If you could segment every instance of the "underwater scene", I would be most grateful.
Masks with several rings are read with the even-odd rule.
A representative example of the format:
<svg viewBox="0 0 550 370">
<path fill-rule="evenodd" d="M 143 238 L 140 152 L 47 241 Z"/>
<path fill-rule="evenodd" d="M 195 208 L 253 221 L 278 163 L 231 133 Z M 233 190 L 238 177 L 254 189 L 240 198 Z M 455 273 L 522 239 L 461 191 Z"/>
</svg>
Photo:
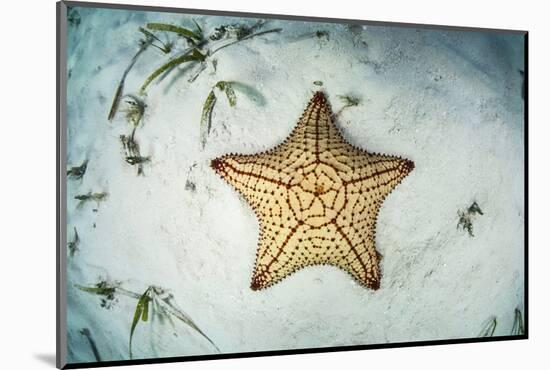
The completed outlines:
<svg viewBox="0 0 550 370">
<path fill-rule="evenodd" d="M 67 362 L 72 364 L 108 361 L 304 349 L 521 335 L 525 334 L 525 156 L 524 35 L 518 32 L 442 29 L 395 25 L 344 23 L 80 7 L 67 8 L 67 210 Z"/>
</svg>

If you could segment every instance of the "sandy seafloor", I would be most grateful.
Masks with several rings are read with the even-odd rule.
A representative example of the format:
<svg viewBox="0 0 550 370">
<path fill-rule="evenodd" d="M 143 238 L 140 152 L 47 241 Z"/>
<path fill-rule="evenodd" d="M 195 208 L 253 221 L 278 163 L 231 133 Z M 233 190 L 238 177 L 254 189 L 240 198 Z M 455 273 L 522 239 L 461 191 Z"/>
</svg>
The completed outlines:
<svg viewBox="0 0 550 370">
<path fill-rule="evenodd" d="M 92 285 L 103 278 L 139 294 L 152 284 L 169 290 L 178 304 L 225 353 L 477 337 L 488 317 L 497 317 L 496 335 L 510 335 L 515 308 L 524 309 L 524 103 L 522 99 L 523 39 L 521 35 L 376 26 L 351 27 L 337 24 L 268 20 L 262 29 L 281 27 L 284 31 L 247 40 L 217 52 L 217 70 L 209 66 L 192 84 L 187 81 L 192 73 L 178 68 L 147 89 L 145 118 L 136 133 L 143 155 L 152 156 L 141 177 L 124 161 L 119 135 L 132 131 L 121 112 L 111 123 L 106 119 L 119 78 L 138 48 L 139 28 L 148 22 L 166 22 L 193 28 L 194 18 L 207 35 L 223 23 L 252 23 L 256 20 L 161 13 L 77 8 L 82 22 L 68 29 L 68 126 L 67 163 L 77 165 L 88 158 L 88 170 L 81 181 L 68 180 L 67 236 L 70 241 L 75 226 L 80 236 L 79 250 L 68 261 L 68 362 L 96 361 L 88 339 L 80 331 L 87 327 L 102 360 L 128 359 L 128 338 L 137 300 L 120 295 L 108 308 L 100 307 L 100 297 L 76 289 L 73 284 Z M 361 104 L 343 110 L 335 122 L 349 142 L 370 151 L 397 155 L 414 160 L 416 168 L 384 202 L 378 219 L 376 245 L 383 257 L 381 288 L 375 292 L 359 285 L 340 269 L 325 266 L 305 268 L 270 288 L 256 292 L 249 289 L 259 228 L 254 213 L 241 197 L 209 168 L 210 159 L 230 152 L 257 153 L 280 143 L 291 131 L 317 86 L 312 82 L 321 81 L 335 113 L 344 105 L 337 95 L 359 96 Z M 213 346 L 182 323 L 153 316 L 148 322 L 139 324 L 134 335 L 134 358 L 214 354 Z M 237 106 L 231 108 L 222 93 L 212 115 L 212 129 L 204 150 L 199 143 L 201 108 L 212 86 L 219 80 L 244 82 L 260 93 L 254 96 L 237 90 Z M 125 93 L 136 93 L 146 76 L 169 59 L 159 51 L 149 47 L 126 78 Z M 485 214 L 473 218 L 473 237 L 457 226 L 458 214 L 475 200 Z M 97 206 L 92 202 L 78 209 L 75 194 L 108 191 L 108 199 Z M 160 39 L 176 39 L 175 35 L 159 32 Z"/>
</svg>

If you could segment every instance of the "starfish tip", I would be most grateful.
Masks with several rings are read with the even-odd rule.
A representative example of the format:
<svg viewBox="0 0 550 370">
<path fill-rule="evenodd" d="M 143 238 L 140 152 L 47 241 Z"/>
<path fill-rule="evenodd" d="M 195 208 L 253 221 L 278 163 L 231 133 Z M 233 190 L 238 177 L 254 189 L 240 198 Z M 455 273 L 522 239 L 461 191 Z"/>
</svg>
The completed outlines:
<svg viewBox="0 0 550 370">
<path fill-rule="evenodd" d="M 223 167 L 223 160 L 220 158 L 216 158 L 212 160 L 211 161 L 210 165 L 214 170 L 218 171 L 222 169 Z"/>
<path fill-rule="evenodd" d="M 318 90 L 320 91 L 315 92 L 314 97 L 313 95 L 312 101 L 315 103 L 326 103 L 326 99 L 325 95 L 322 91 Z"/>
<path fill-rule="evenodd" d="M 410 173 L 415 167 L 415 165 L 413 161 L 409 160 L 405 160 L 403 167 L 403 168 L 406 173 Z"/>
<path fill-rule="evenodd" d="M 255 276 L 252 281 L 250 286 L 251 290 L 256 291 L 263 289 L 265 287 L 263 283 Z"/>
</svg>

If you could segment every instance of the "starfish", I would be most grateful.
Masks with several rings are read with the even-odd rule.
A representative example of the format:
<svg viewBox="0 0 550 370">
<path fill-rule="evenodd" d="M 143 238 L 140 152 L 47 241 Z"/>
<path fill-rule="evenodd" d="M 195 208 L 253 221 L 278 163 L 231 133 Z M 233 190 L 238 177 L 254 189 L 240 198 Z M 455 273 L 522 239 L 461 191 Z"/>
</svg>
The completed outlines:
<svg viewBox="0 0 550 370">
<path fill-rule="evenodd" d="M 216 172 L 239 192 L 255 211 L 260 224 L 260 234 L 251 286 L 252 290 L 264 289 L 278 282 L 299 269 L 313 265 L 333 265 L 346 271 L 361 285 L 376 290 L 380 287 L 381 273 L 379 264 L 381 256 L 375 249 L 375 231 L 377 215 L 384 199 L 415 167 L 412 161 L 393 156 L 371 153 L 353 146 L 344 139 L 334 123 L 330 107 L 324 94 L 320 91 L 315 93 L 291 134 L 281 144 L 265 152 L 251 155 L 229 154 L 212 160 L 211 165 Z"/>
</svg>

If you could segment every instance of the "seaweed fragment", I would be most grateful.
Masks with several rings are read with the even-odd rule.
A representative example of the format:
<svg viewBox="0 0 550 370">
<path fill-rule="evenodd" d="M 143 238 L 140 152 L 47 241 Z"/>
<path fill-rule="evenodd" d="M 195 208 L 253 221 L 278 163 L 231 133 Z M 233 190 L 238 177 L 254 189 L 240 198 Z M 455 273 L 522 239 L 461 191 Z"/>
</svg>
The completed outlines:
<svg viewBox="0 0 550 370">
<path fill-rule="evenodd" d="M 97 348 L 96 344 L 91 335 L 91 331 L 87 328 L 83 328 L 78 332 L 82 335 L 87 338 L 95 358 L 97 362 L 101 362 L 101 357 Z"/>
<path fill-rule="evenodd" d="M 158 49 L 165 54 L 167 54 L 171 52 L 173 46 L 173 42 L 165 42 L 161 40 L 156 36 L 142 27 L 139 27 L 138 30 L 146 36 L 146 40 L 148 38 L 151 40 L 150 45 Z M 159 41 L 160 45 L 153 42 L 154 40 Z M 142 40 L 141 43 L 142 43 L 146 42 Z"/>
<path fill-rule="evenodd" d="M 184 63 L 192 64 L 201 63 L 200 69 L 188 80 L 192 83 L 206 67 L 203 63 L 210 56 L 220 50 L 237 42 L 268 33 L 273 32 L 280 32 L 281 28 L 255 33 L 256 30 L 263 26 L 264 21 L 258 21 L 253 26 L 243 25 L 225 25 L 217 28 L 211 36 L 205 39 L 203 35 L 203 31 L 196 21 L 193 20 L 197 30 L 193 30 L 175 25 L 155 22 L 146 23 L 146 29 L 140 26 L 139 31 L 143 33 L 146 37 L 140 42 L 144 46 L 152 45 L 167 54 L 172 51 L 173 43 L 164 43 L 150 31 L 161 31 L 174 33 L 186 39 L 191 46 L 191 48 L 185 51 L 180 55 L 163 64 L 148 76 L 140 88 L 140 94 L 144 94 L 148 86 L 161 75 Z M 118 106 L 118 103 L 122 94 L 123 81 L 121 81 L 115 97 L 111 111 L 109 115 L 110 120 Z M 210 47 L 206 47 L 209 42 L 223 39 L 232 39 L 234 40 L 214 50 Z M 159 46 L 155 41 L 162 43 Z"/>
<path fill-rule="evenodd" d="M 236 105 L 237 101 L 235 93 L 231 82 L 224 81 L 220 81 L 214 86 L 225 92 L 230 106 L 233 107 Z"/>
<path fill-rule="evenodd" d="M 169 318 L 174 317 L 182 322 L 194 330 L 204 338 L 214 347 L 217 352 L 220 352 L 219 348 L 215 344 L 196 324 L 191 318 L 180 309 L 175 304 L 173 295 L 162 288 L 157 286 L 149 286 L 144 293 L 140 295 L 134 313 L 130 331 L 129 344 L 129 354 L 131 359 L 133 357 L 132 348 L 132 339 L 136 328 L 139 321 L 147 322 L 149 315 L 149 304 L 150 304 L 157 309 L 159 314 Z M 135 297 L 135 293 L 131 292 L 133 297 Z"/>
<path fill-rule="evenodd" d="M 127 99 L 125 102 L 127 104 L 127 108 L 124 110 L 125 116 L 127 121 L 135 127 L 137 127 L 141 121 L 143 117 L 145 111 L 146 105 L 143 100 L 132 94 L 126 95 Z"/>
<path fill-rule="evenodd" d="M 158 67 L 144 80 L 139 89 L 139 95 L 145 95 L 148 88 L 153 82 L 163 78 L 179 65 L 186 64 L 181 73 L 192 73 L 187 81 L 192 84 L 206 68 L 210 63 L 215 74 L 218 60 L 212 57 L 216 52 L 242 41 L 270 33 L 282 32 L 282 28 L 276 28 L 263 31 L 259 31 L 266 21 L 261 20 L 251 25 L 241 24 L 231 24 L 218 27 L 210 37 L 205 37 L 203 29 L 194 19 L 195 30 L 176 25 L 158 22 L 147 22 L 144 27 L 139 27 L 138 31 L 145 36 L 139 41 L 140 48 L 125 70 L 117 87 L 108 116 L 109 121 L 113 119 L 120 108 L 121 102 L 125 100 L 127 107 L 123 111 L 126 115 L 126 120 L 135 127 L 129 136 L 124 135 L 120 136 L 125 154 L 124 159 L 128 164 L 138 166 L 138 175 L 143 174 L 143 164 L 150 161 L 150 156 L 141 156 L 135 135 L 136 128 L 142 121 L 146 105 L 143 99 L 131 94 L 124 94 L 125 79 L 141 54 L 151 45 L 166 54 L 172 53 L 170 59 Z M 230 106 L 236 106 L 237 97 L 234 90 L 241 89 L 247 94 L 251 94 L 254 100 L 264 103 L 266 99 L 254 89 L 244 84 L 223 81 L 219 81 L 208 95 L 201 114 L 201 142 L 204 149 L 206 137 L 210 131 L 212 112 L 217 99 L 213 89 L 218 89 L 225 92 Z M 174 53 L 174 43 L 170 41 L 164 42 L 154 32 L 166 32 L 175 34 L 185 39 L 189 47 L 181 52 Z"/>
<path fill-rule="evenodd" d="M 110 121 L 114 118 L 118 110 L 123 93 L 126 77 L 137 61 L 139 57 L 153 42 L 154 38 L 150 37 L 145 34 L 145 39 L 140 39 L 139 44 L 139 49 L 136 54 L 132 58 L 129 64 L 126 68 L 117 87 L 110 110 L 109 109 L 108 120 Z"/>
<path fill-rule="evenodd" d="M 201 65 L 187 81 L 193 83 L 206 67 L 205 61 L 218 51 L 242 41 L 270 33 L 281 32 L 281 27 L 264 31 L 256 31 L 264 25 L 265 21 L 261 20 L 251 25 L 241 24 L 232 24 L 219 26 L 209 37 L 204 37 L 203 30 L 197 22 L 193 19 L 196 29 L 194 30 L 176 25 L 158 22 L 150 22 L 138 29 L 145 37 L 139 40 L 140 48 L 124 72 L 115 92 L 107 120 L 112 120 L 119 108 L 120 102 L 124 95 L 124 86 L 126 77 L 141 54 L 151 45 L 166 54 L 172 53 L 174 44 L 170 41 L 164 42 L 153 32 L 164 32 L 175 33 L 187 41 L 190 47 L 179 55 L 170 59 L 155 70 L 146 78 L 138 92 L 143 95 L 151 83 L 160 76 L 164 76 L 173 69 L 182 64 L 187 64 L 192 68 L 196 63 Z M 215 49 L 209 45 L 212 41 L 230 40 Z M 216 66 L 216 60 L 212 59 L 212 65 L 215 72 Z"/>
<path fill-rule="evenodd" d="M 195 24 L 198 28 L 198 32 L 191 31 L 189 29 L 174 25 L 162 23 L 149 23 L 145 26 L 150 30 L 161 31 L 172 32 L 177 34 L 183 37 L 190 42 L 194 44 L 202 40 L 202 31 L 200 27 L 195 21 Z"/>
<path fill-rule="evenodd" d="M 341 109 L 349 107 L 358 106 L 360 102 L 360 99 L 357 97 L 349 95 L 338 95 L 338 98 L 344 103 L 344 107 Z"/>
<path fill-rule="evenodd" d="M 130 164 L 131 165 L 137 165 L 145 163 L 149 161 L 150 159 L 149 157 L 145 157 L 137 155 L 135 156 L 128 156 L 125 158 L 126 162 Z M 138 169 L 138 174 L 142 174 L 142 169 Z"/>
<path fill-rule="evenodd" d="M 85 173 L 87 169 L 88 160 L 86 158 L 80 166 L 74 166 L 67 170 L 67 175 L 70 179 L 77 180 L 81 180 Z"/>
<path fill-rule="evenodd" d="M 117 112 L 119 107 L 122 94 L 124 87 L 124 77 L 119 83 L 116 90 L 115 89 L 115 94 L 113 98 L 113 100 L 110 111 L 109 110 L 108 119 L 109 121 L 113 119 Z"/>
<path fill-rule="evenodd" d="M 364 28 L 365 26 L 357 24 L 350 24 L 346 25 L 346 27 L 349 33 L 351 34 L 354 45 L 358 46 L 367 47 L 369 46 L 366 40 L 363 39 L 363 33 L 365 29 Z"/>
<path fill-rule="evenodd" d="M 200 35 L 201 39 L 203 36 L 203 31 L 201 26 L 197 23 L 195 19 L 192 19 L 192 20 L 195 25 L 197 29 L 197 34 Z"/>
<path fill-rule="evenodd" d="M 67 23 L 71 26 L 76 28 L 80 25 L 81 21 L 81 17 L 79 12 L 77 9 L 73 8 L 69 8 L 67 14 Z"/>
<path fill-rule="evenodd" d="M 233 24 L 223 25 L 215 29 L 213 34 L 208 39 L 215 41 L 227 38 L 235 38 L 239 40 L 244 38 L 254 33 L 255 31 L 263 26 L 265 22 L 262 20 L 258 20 L 254 25 L 249 26 L 245 24 Z"/>
<path fill-rule="evenodd" d="M 93 286 L 89 287 L 76 284 L 75 283 L 75 287 L 81 291 L 97 295 L 101 297 L 100 306 L 107 309 L 111 308 L 116 301 L 115 292 L 120 283 L 110 283 L 105 280 L 101 280 Z"/>
<path fill-rule="evenodd" d="M 142 33 L 145 37 L 139 40 L 139 50 L 134 56 L 125 70 L 117 87 L 108 116 L 109 121 L 113 119 L 118 109 L 123 93 L 125 81 L 128 74 L 142 53 L 150 46 L 152 46 L 160 50 L 165 54 L 170 53 L 173 49 L 173 43 L 169 41 L 165 42 L 163 41 L 153 33 L 142 27 L 138 27 L 138 31 Z M 202 33 L 199 35 L 181 27 L 159 23 L 149 23 L 145 26 L 153 30 L 163 30 L 175 32 L 181 35 L 188 35 L 188 40 L 194 40 L 197 37 L 202 39 Z M 146 86 L 142 86 L 141 93 L 144 93 Z M 149 77 L 152 79 L 147 84 L 151 82 L 157 75 Z M 170 64 L 167 69 L 172 67 Z M 163 72 L 164 71 L 160 71 L 159 74 Z M 194 41 L 192 43 L 194 46 Z"/>
<path fill-rule="evenodd" d="M 197 187 L 196 188 L 196 183 L 193 178 L 192 173 L 193 171 L 196 167 L 197 166 L 197 162 L 195 162 L 189 167 L 188 172 L 188 176 L 185 184 L 184 189 L 188 191 L 195 192 Z"/>
<path fill-rule="evenodd" d="M 146 323 L 148 319 L 149 305 L 150 301 L 152 300 L 150 296 L 151 287 L 148 287 L 146 291 L 139 297 L 134 314 L 131 326 L 129 340 L 129 353 L 130 359 L 133 357 L 132 352 L 132 340 L 136 327 L 140 320 Z"/>
<path fill-rule="evenodd" d="M 189 62 L 201 62 L 205 60 L 206 55 L 202 54 L 197 48 L 191 49 L 191 51 L 169 61 L 158 68 L 148 77 L 142 85 L 140 89 L 140 93 L 143 94 L 149 85 L 153 81 L 164 72 L 181 64 Z"/>
<path fill-rule="evenodd" d="M 122 295 L 133 299 L 137 299 L 136 307 L 132 316 L 129 339 L 129 357 L 133 358 L 132 342 L 137 326 L 140 321 L 145 322 L 149 321 L 149 315 L 150 311 L 161 316 L 169 318 L 175 318 L 182 322 L 199 334 L 212 345 L 216 352 L 221 352 L 217 346 L 182 309 L 178 307 L 172 294 L 162 287 L 151 285 L 141 294 L 121 288 L 120 283 L 111 284 L 104 280 L 100 280 L 98 283 L 90 287 L 75 285 L 75 287 L 85 292 L 101 296 L 102 298 L 102 307 L 105 307 L 103 300 L 111 302 L 117 301 L 116 295 Z"/>
<path fill-rule="evenodd" d="M 339 115 L 345 109 L 352 107 L 358 106 L 360 103 L 360 98 L 350 95 L 339 95 L 337 96 L 344 105 L 340 109 L 337 113 L 336 115 Z"/>
<path fill-rule="evenodd" d="M 213 90 L 211 90 L 204 103 L 202 112 L 201 116 L 200 131 L 200 137 L 201 147 L 204 148 L 205 146 L 207 137 L 210 132 L 211 126 L 211 119 L 212 113 L 215 103 L 217 99 L 215 94 Z"/>
<path fill-rule="evenodd" d="M 207 67 L 207 63 L 203 62 L 201 62 L 198 67 L 194 73 L 188 80 L 189 83 L 193 83 L 198 77 Z"/>
<path fill-rule="evenodd" d="M 522 312 L 517 308 L 516 307 L 514 314 L 514 319 L 513 326 L 511 331 L 511 335 L 517 336 L 518 335 L 524 335 L 525 333 L 523 321 Z"/>
<path fill-rule="evenodd" d="M 484 214 L 475 200 L 468 208 L 466 211 L 458 211 L 459 220 L 457 224 L 457 229 L 461 227 L 462 229 L 467 231 L 470 237 L 474 237 L 473 228 L 473 220 L 476 214 L 480 215 Z"/>
<path fill-rule="evenodd" d="M 204 148 L 206 143 L 207 137 L 209 135 L 211 128 L 211 123 L 212 113 L 217 100 L 215 92 L 216 89 L 225 92 L 230 106 L 233 107 L 237 104 L 237 100 L 233 86 L 233 82 L 223 81 L 218 81 L 214 86 L 207 97 L 203 106 L 200 125 L 201 126 L 200 135 L 201 147 Z"/>
<path fill-rule="evenodd" d="M 188 179 L 185 184 L 184 189 L 189 191 L 194 192 L 196 191 L 196 184 L 190 180 Z"/>
<path fill-rule="evenodd" d="M 468 209 L 468 213 L 473 214 L 478 213 L 476 214 L 483 215 L 483 213 L 478 204 L 474 201 Z"/>
<path fill-rule="evenodd" d="M 472 222 L 468 214 L 464 213 L 459 213 L 459 221 L 457 226 L 457 230 L 461 225 L 463 229 L 463 230 L 467 230 L 468 234 L 472 237 L 474 236 L 473 231 L 473 227 Z"/>
<path fill-rule="evenodd" d="M 319 30 L 314 33 L 315 37 L 322 40 L 329 41 L 330 39 L 330 35 L 328 31 L 320 30 Z"/>
<path fill-rule="evenodd" d="M 143 172 L 143 164 L 150 161 L 150 157 L 145 157 L 140 154 L 140 149 L 139 145 L 135 139 L 135 129 L 130 136 L 120 135 L 120 140 L 122 144 L 123 148 L 125 152 L 125 160 L 127 164 L 133 165 L 137 165 L 137 174 L 142 176 Z"/>
<path fill-rule="evenodd" d="M 482 329 L 479 334 L 478 337 L 492 337 L 494 334 L 497 324 L 497 320 L 496 316 L 492 316 L 487 319 L 483 325 Z"/>
<path fill-rule="evenodd" d="M 73 240 L 68 242 L 67 245 L 69 252 L 69 254 L 71 258 L 74 257 L 75 254 L 78 249 L 78 246 L 80 242 L 80 240 L 76 227 L 73 227 L 74 231 L 73 238 Z"/>
<path fill-rule="evenodd" d="M 249 34 L 240 38 L 237 37 L 236 40 L 233 41 L 223 45 L 214 50 L 209 54 L 210 56 L 222 49 L 235 44 L 239 42 L 253 38 L 259 36 L 271 33 L 278 33 L 282 31 L 282 28 L 274 28 L 276 29 L 272 29 Z"/>
<path fill-rule="evenodd" d="M 330 35 L 329 31 L 323 30 L 317 30 L 315 31 L 311 31 L 296 35 L 290 37 L 290 42 L 299 42 L 309 40 L 315 40 L 319 46 L 321 46 L 327 42 L 330 41 Z"/>
<path fill-rule="evenodd" d="M 88 192 L 87 194 L 83 194 L 77 195 L 73 198 L 80 201 L 77 206 L 79 208 L 83 206 L 87 202 L 92 200 L 96 202 L 98 206 L 101 201 L 105 201 L 107 199 L 108 193 L 104 192 L 96 193 Z"/>
<path fill-rule="evenodd" d="M 197 325 L 183 310 L 179 308 L 174 299 L 174 296 L 170 293 L 159 287 L 154 287 L 155 297 L 158 297 L 160 305 L 159 306 L 162 311 L 166 314 L 171 315 L 184 323 L 193 329 L 197 332 L 204 338 L 214 347 L 217 352 L 221 352 L 217 346 Z"/>
</svg>

